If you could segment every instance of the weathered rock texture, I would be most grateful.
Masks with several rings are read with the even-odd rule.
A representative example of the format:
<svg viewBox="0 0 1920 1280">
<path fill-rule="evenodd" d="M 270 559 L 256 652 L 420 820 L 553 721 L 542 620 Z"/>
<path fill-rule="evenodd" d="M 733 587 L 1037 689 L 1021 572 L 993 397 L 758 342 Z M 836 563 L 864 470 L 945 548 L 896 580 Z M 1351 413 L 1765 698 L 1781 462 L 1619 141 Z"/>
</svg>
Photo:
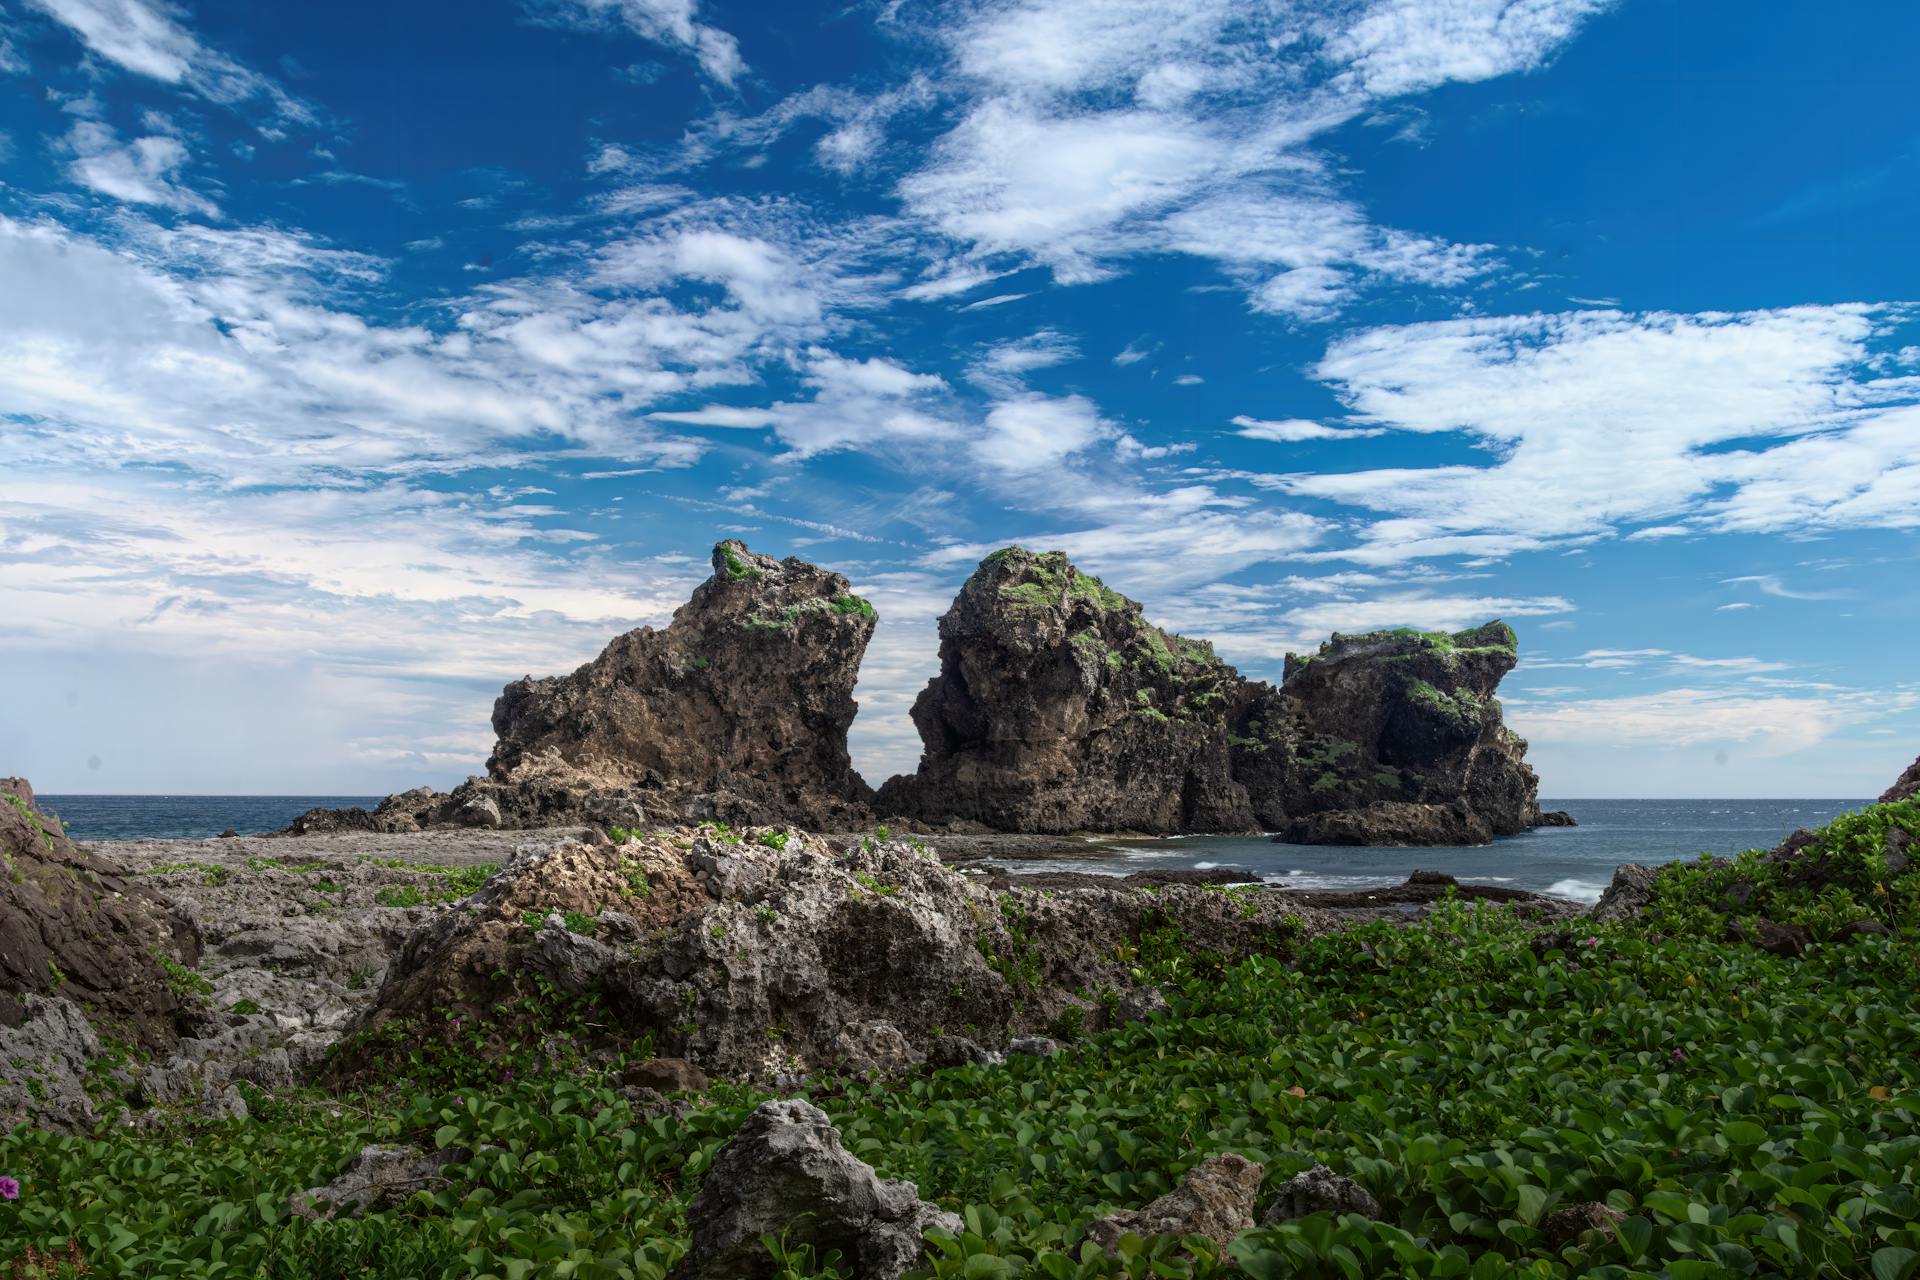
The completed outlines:
<svg viewBox="0 0 1920 1280">
<path fill-rule="evenodd" d="M 878 808 L 935 821 L 962 820 L 1005 831 L 1231 831 L 1253 829 L 1256 820 L 1245 791 L 1230 775 L 1226 712 L 1242 687 L 1238 675 L 1204 643 L 1176 637 L 1144 621 L 1140 606 L 1073 567 L 1063 553 L 1007 548 L 985 559 L 939 622 L 941 670 L 914 702 L 912 715 L 925 746 L 918 774 L 891 779 L 880 791 Z"/>
<path fill-rule="evenodd" d="M 1263 1174 L 1263 1166 L 1235 1153 L 1212 1156 L 1188 1171 L 1176 1188 L 1139 1209 L 1118 1211 L 1089 1224 L 1086 1237 L 1111 1255 L 1126 1234 L 1140 1237 L 1201 1235 L 1224 1247 L 1238 1235 L 1253 1228 L 1255 1209 Z"/>
<path fill-rule="evenodd" d="M 1353 1214 L 1376 1220 L 1383 1219 L 1383 1211 L 1373 1196 L 1352 1179 L 1336 1173 L 1326 1166 L 1317 1164 L 1280 1184 L 1276 1189 L 1276 1197 L 1262 1217 L 1262 1225 L 1272 1225 L 1321 1213 L 1337 1216 Z"/>
<path fill-rule="evenodd" d="M 761 1280 L 783 1273 L 763 1242 L 765 1235 L 779 1239 L 788 1250 L 811 1245 L 818 1257 L 837 1251 L 852 1280 L 895 1280 L 916 1266 L 925 1252 L 925 1232 L 937 1228 L 957 1235 L 963 1228 L 960 1218 L 921 1200 L 912 1182 L 880 1180 L 873 1169 L 846 1151 L 827 1116 L 807 1101 L 791 1099 L 764 1102 L 715 1156 L 688 1210 L 689 1248 L 670 1273 L 672 1280 Z"/>
<path fill-rule="evenodd" d="M 1916 758 L 1889 789 L 1879 797 L 1879 803 L 1889 803 L 1920 795 L 1920 758 Z"/>
<path fill-rule="evenodd" d="M 1517 661 L 1515 634 L 1501 622 L 1455 634 L 1398 631 L 1334 637 L 1310 657 L 1289 657 L 1282 687 L 1244 679 L 1205 644 L 1169 634 L 1145 621 L 1139 605 L 1075 569 L 1063 555 L 1008 548 L 985 559 L 940 622 L 941 669 L 912 708 L 925 747 L 918 773 L 892 779 L 879 791 L 878 808 L 934 822 L 970 822 L 1005 831 L 1139 831 L 1157 833 L 1267 829 L 1299 843 L 1476 844 L 1538 824 L 1535 775 L 1523 760 L 1525 743 L 1505 728 L 1493 689 Z"/>
<path fill-rule="evenodd" d="M 754 829 L 739 835 L 708 829 L 663 832 L 615 845 L 571 844 L 519 856 L 467 901 L 432 918 L 408 940 L 360 1031 L 340 1046 L 334 1069 L 341 1078 L 383 1070 L 383 1044 L 445 1034 L 447 1008 L 497 1024 L 541 1017 L 541 989 L 583 993 L 612 1044 L 651 1036 L 657 1053 L 683 1058 L 714 1075 L 768 1082 L 823 1072 L 897 1071 L 924 1059 L 944 1031 L 1001 1050 L 1017 1036 L 1067 1025 L 1098 1027 L 1135 987 L 1125 956 L 1149 936 L 1230 958 L 1287 952 L 1294 935 L 1333 927 L 1334 917 L 1269 893 L 1174 885 L 1151 892 L 1120 888 L 994 892 L 903 841 L 832 844 L 799 834 Z"/>
<path fill-rule="evenodd" d="M 444 795 L 424 788 L 390 797 L 375 810 L 316 810 L 299 818 L 289 831 L 300 834 L 337 830 L 409 831 L 440 825 L 519 828 L 592 822 L 629 826 L 711 818 L 736 823 L 791 822 L 828 830 L 866 824 L 871 791 L 850 765 L 846 735 L 857 709 L 852 693 L 877 614 L 842 576 L 800 561 L 755 554 L 739 541 L 725 541 L 713 548 L 713 572 L 663 630 L 642 627 L 615 638 L 598 657 L 566 676 L 514 680 L 495 702 L 492 719 L 497 738 L 487 773 Z"/>
<path fill-rule="evenodd" d="M 169 984 L 163 960 L 191 966 L 197 959 L 199 942 L 191 925 L 159 897 L 130 878 L 122 868 L 71 843 L 57 818 L 37 810 L 31 786 L 21 778 L 0 778 L 0 1026 L 18 1026 L 26 1016 L 26 994 L 56 996 L 75 1002 L 100 1030 L 124 1038 L 144 1050 L 163 1050 L 175 1043 L 183 1002 Z"/>
</svg>

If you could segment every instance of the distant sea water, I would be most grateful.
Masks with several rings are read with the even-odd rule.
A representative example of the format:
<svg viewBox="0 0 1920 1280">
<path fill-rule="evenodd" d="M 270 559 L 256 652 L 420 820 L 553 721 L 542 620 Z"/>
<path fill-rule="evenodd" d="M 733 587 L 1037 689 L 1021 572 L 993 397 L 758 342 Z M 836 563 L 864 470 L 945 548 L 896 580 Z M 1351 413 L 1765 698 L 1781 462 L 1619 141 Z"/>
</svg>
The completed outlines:
<svg viewBox="0 0 1920 1280">
<path fill-rule="evenodd" d="M 1867 799 L 1741 800 L 1541 800 L 1542 808 L 1568 810 L 1581 825 L 1573 828 L 1544 828 L 1479 847 L 1363 848 L 1277 844 L 1260 837 L 1193 836 L 1143 840 L 1089 840 L 1084 854 L 999 861 L 1019 870 L 1071 870 L 1119 875 L 1147 869 L 1223 867 L 1251 872 L 1272 883 L 1311 889 L 1354 889 L 1400 883 L 1413 869 L 1443 870 L 1461 879 L 1497 883 L 1587 901 L 1596 901 L 1619 863 L 1651 863 L 1772 846 L 1798 826 L 1815 827 L 1842 813 L 1868 805 Z M 246 834 L 279 829 L 310 807 L 376 806 L 381 796 L 165 796 L 43 795 L 41 804 L 68 822 L 70 834 L 82 842 L 154 838 L 206 838 L 230 827 Z"/>
<path fill-rule="evenodd" d="M 207 838 L 231 828 L 245 835 L 285 828 L 295 817 L 313 807 L 374 807 L 382 796 L 78 795 L 42 794 L 35 796 L 41 807 L 66 821 L 70 837 L 82 842 L 161 838 Z"/>
<path fill-rule="evenodd" d="M 1441 870 L 1465 881 L 1489 882 L 1590 902 L 1597 901 L 1618 865 L 1631 862 L 1654 864 L 1710 853 L 1724 855 L 1775 845 L 1796 827 L 1813 827 L 1872 802 L 1866 799 L 1718 800 L 1541 800 L 1541 808 L 1568 810 L 1581 825 L 1571 828 L 1542 828 L 1480 847 L 1364 848 L 1278 844 L 1264 838 L 1199 836 L 1090 842 L 1085 855 L 1000 861 L 1009 868 L 1122 874 L 1161 868 L 1225 868 L 1247 871 L 1271 883 L 1304 889 L 1357 889 L 1401 883 L 1415 869 Z"/>
</svg>

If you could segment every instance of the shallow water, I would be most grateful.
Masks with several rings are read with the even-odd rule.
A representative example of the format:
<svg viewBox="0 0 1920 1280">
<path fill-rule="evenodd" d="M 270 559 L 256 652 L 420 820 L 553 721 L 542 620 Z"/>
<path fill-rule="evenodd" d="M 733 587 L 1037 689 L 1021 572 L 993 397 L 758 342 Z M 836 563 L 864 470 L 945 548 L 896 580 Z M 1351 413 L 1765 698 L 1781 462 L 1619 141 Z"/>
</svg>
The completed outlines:
<svg viewBox="0 0 1920 1280">
<path fill-rule="evenodd" d="M 1415 868 L 1444 871 L 1464 880 L 1502 884 L 1589 902 L 1597 900 L 1617 865 L 1629 862 L 1656 863 L 1708 853 L 1727 854 L 1773 845 L 1796 827 L 1820 825 L 1838 814 L 1865 806 L 1869 800 L 1542 800 L 1542 809 L 1566 809 L 1581 825 L 1573 828 L 1543 828 L 1481 847 L 1359 848 L 1278 844 L 1261 837 L 1191 836 L 1141 840 L 1090 841 L 1085 855 L 997 861 L 1017 870 L 1066 870 L 1120 875 L 1149 869 L 1222 867 L 1250 872 L 1271 883 L 1309 889 L 1352 889 L 1401 883 Z"/>
<path fill-rule="evenodd" d="M 312 807 L 375 807 L 383 797 L 350 796 L 83 795 L 42 794 L 35 797 L 40 807 L 66 820 L 71 838 L 82 842 L 139 839 L 211 838 L 229 827 L 247 835 L 284 828 L 296 817 Z"/>
</svg>

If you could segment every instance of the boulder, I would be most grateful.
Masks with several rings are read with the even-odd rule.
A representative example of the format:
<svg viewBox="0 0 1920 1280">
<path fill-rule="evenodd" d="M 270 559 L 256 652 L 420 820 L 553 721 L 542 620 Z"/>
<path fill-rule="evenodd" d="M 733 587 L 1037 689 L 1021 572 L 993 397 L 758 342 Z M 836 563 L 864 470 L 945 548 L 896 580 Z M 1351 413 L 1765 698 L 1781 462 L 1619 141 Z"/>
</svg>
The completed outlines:
<svg viewBox="0 0 1920 1280">
<path fill-rule="evenodd" d="M 1355 1214 L 1374 1220 L 1384 1220 L 1383 1210 L 1373 1196 L 1352 1179 L 1335 1173 L 1326 1166 L 1317 1164 L 1282 1183 L 1277 1189 L 1277 1195 L 1261 1219 L 1261 1225 L 1269 1226 L 1323 1212 L 1336 1216 Z"/>
<path fill-rule="evenodd" d="M 703 1092 L 710 1086 L 706 1074 L 684 1058 L 667 1057 L 650 1059 L 627 1067 L 622 1075 L 623 1082 L 633 1087 L 651 1089 L 662 1094 Z"/>
<path fill-rule="evenodd" d="M 469 1148 L 454 1146 L 429 1153 L 415 1146 L 372 1145 L 364 1148 L 341 1175 L 328 1184 L 293 1194 L 287 1208 L 293 1216 L 322 1220 L 340 1216 L 357 1216 L 407 1199 L 419 1191 L 433 1192 L 448 1184 L 447 1169 L 471 1161 L 474 1153 Z"/>
<path fill-rule="evenodd" d="M 81 1132 L 93 1127 L 96 1115 L 86 1087 L 89 1064 L 103 1052 L 89 1019 L 72 1000 L 28 994 L 21 997 L 21 1019 L 13 1026 L 0 1025 L 0 1134 L 23 1122 L 58 1131 Z"/>
<path fill-rule="evenodd" d="M 1611 881 L 1589 913 L 1590 918 L 1598 922 L 1617 922 L 1635 918 L 1645 911 L 1653 899 L 1655 885 L 1660 869 L 1639 864 L 1623 864 L 1617 868 Z"/>
<path fill-rule="evenodd" d="M 1577 827 L 1578 823 L 1571 814 L 1565 811 L 1543 811 L 1534 825 L 1538 827 Z"/>
<path fill-rule="evenodd" d="M 1490 843 L 1495 834 L 1493 826 L 1463 803 L 1437 804 L 1379 800 L 1360 808 L 1333 810 L 1292 820 L 1274 838 L 1275 842 L 1316 845 L 1377 846 L 1475 846 Z"/>
<path fill-rule="evenodd" d="M 1225 1247 L 1238 1235 L 1253 1228 L 1255 1210 L 1264 1167 L 1235 1153 L 1212 1156 L 1189 1170 L 1174 1189 L 1139 1209 L 1119 1211 L 1088 1224 L 1087 1238 L 1111 1256 L 1125 1235 L 1141 1237 L 1201 1235 Z"/>
<path fill-rule="evenodd" d="M 26 1013 L 25 996 L 33 994 L 70 1000 L 102 1031 L 110 1031 L 149 1051 L 165 1051 L 175 1043 L 188 1002 L 175 990 L 165 963 L 191 967 L 199 959 L 200 939 L 186 918 L 122 867 L 70 842 L 59 819 L 38 809 L 30 785 L 21 778 L 0 778 L 0 1027 L 21 1025 Z"/>
<path fill-rule="evenodd" d="M 1573 1243 L 1590 1231 L 1611 1235 L 1625 1219 L 1624 1214 L 1600 1202 L 1585 1202 L 1557 1210 L 1541 1223 L 1541 1230 L 1548 1248 L 1558 1251 Z"/>
<path fill-rule="evenodd" d="M 928 1230 L 962 1231 L 961 1219 L 919 1199 L 913 1183 L 881 1180 L 872 1168 L 848 1153 L 825 1113 L 805 1101 L 795 1099 L 764 1102 L 715 1156 L 687 1212 L 690 1247 L 669 1273 L 674 1280 L 768 1280 L 781 1272 L 761 1239 L 771 1234 L 790 1248 L 811 1246 L 818 1257 L 838 1251 L 843 1269 L 855 1280 L 896 1280 L 921 1262 Z"/>
</svg>

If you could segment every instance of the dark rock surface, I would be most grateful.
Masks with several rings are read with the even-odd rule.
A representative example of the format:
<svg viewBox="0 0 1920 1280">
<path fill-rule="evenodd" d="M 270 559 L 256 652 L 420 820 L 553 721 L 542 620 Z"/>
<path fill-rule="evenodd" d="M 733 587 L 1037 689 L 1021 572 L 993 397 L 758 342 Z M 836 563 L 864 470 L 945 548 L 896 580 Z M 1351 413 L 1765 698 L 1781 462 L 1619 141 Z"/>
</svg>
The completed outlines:
<svg viewBox="0 0 1920 1280">
<path fill-rule="evenodd" d="M 1426 845 L 1479 844 L 1538 825 L 1537 777 L 1523 759 L 1527 744 L 1505 727 L 1495 689 L 1517 662 L 1517 640 L 1510 626 L 1494 622 L 1452 635 L 1407 630 L 1333 636 L 1313 656 L 1289 656 L 1281 689 L 1250 699 L 1235 742 L 1235 775 L 1244 776 L 1261 823 L 1288 842 Z"/>
<path fill-rule="evenodd" d="M 1589 1231 L 1598 1231 L 1611 1236 L 1625 1219 L 1625 1215 L 1603 1203 L 1590 1201 L 1560 1209 L 1547 1217 L 1541 1224 L 1541 1230 L 1549 1248 L 1559 1250 L 1573 1243 Z"/>
<path fill-rule="evenodd" d="M 1891 787 L 1879 797 L 1879 803 L 1890 803 L 1920 795 L 1920 758 L 1917 759 L 1906 769 Z"/>
<path fill-rule="evenodd" d="M 688 1210 L 689 1248 L 670 1273 L 672 1280 L 766 1280 L 782 1272 L 761 1239 L 770 1235 L 790 1249 L 811 1245 L 819 1258 L 836 1251 L 852 1280 L 896 1280 L 917 1265 L 925 1253 L 925 1233 L 935 1228 L 957 1234 L 962 1230 L 961 1219 L 919 1199 L 913 1183 L 880 1179 L 873 1169 L 846 1151 L 826 1114 L 804 1100 L 765 1101 L 714 1157 Z"/>
<path fill-rule="evenodd" d="M 888 780 L 876 806 L 938 824 L 967 823 L 1009 832 L 1132 831 L 1152 834 L 1273 830 L 1292 843 L 1478 844 L 1537 825 L 1536 778 L 1523 759 L 1526 744 L 1504 727 L 1494 689 L 1517 660 L 1514 633 L 1502 622 L 1455 634 L 1398 631 L 1334 637 L 1309 657 L 1290 656 L 1281 688 L 1244 679 L 1206 644 L 1167 633 L 1144 620 L 1139 605 L 1072 566 L 1062 553 L 1008 548 L 985 559 L 940 621 L 941 669 L 913 705 L 924 749 L 917 773 Z"/>
<path fill-rule="evenodd" d="M 1320 1213 L 1334 1215 L 1356 1214 L 1370 1219 L 1381 1220 L 1384 1216 L 1381 1206 L 1373 1196 L 1352 1179 L 1338 1174 L 1324 1165 L 1315 1165 L 1280 1184 L 1275 1198 L 1261 1219 L 1262 1225 L 1268 1226 Z"/>
<path fill-rule="evenodd" d="M 1169 634 L 1144 620 L 1139 605 L 1072 566 L 1061 552 L 1037 554 L 1015 547 L 987 556 L 939 621 L 941 671 L 915 700 L 912 715 L 925 747 L 917 774 L 890 779 L 881 790 L 877 807 L 934 822 L 971 821 L 996 830 L 1031 832 L 1104 831 L 1250 831 L 1256 824 L 1244 790 L 1231 778 L 1225 717 L 1242 681 L 1206 644 Z"/>
<path fill-rule="evenodd" d="M 116 864 L 70 842 L 57 818 L 39 810 L 26 780 L 5 777 L 0 786 L 0 1026 L 17 1026 L 25 1019 L 27 994 L 64 998 L 77 1004 L 101 1031 L 110 1031 L 149 1051 L 167 1050 L 178 1039 L 183 1000 L 170 986 L 163 959 L 190 966 L 198 959 L 199 940 L 190 922 Z"/>
<path fill-rule="evenodd" d="M 1112 1255 L 1125 1235 L 1140 1237 L 1201 1235 L 1225 1247 L 1238 1235 L 1253 1228 L 1255 1208 L 1263 1174 L 1263 1166 L 1235 1153 L 1212 1156 L 1189 1170 L 1174 1189 L 1139 1209 L 1118 1211 L 1092 1222 L 1087 1229 L 1087 1239 Z"/>
<path fill-rule="evenodd" d="M 410 832 L 432 827 L 511 829 L 592 823 L 628 827 L 707 819 L 737 823 L 792 823 L 822 830 L 871 825 L 870 790 L 850 765 L 846 733 L 857 711 L 852 689 L 877 617 L 870 603 L 852 594 L 847 578 L 800 561 L 755 554 L 739 541 L 725 541 L 713 547 L 713 572 L 664 629 L 640 628 L 615 638 L 600 655 L 567 676 L 519 679 L 506 686 L 492 711 L 496 742 L 485 776 L 472 778 L 449 794 L 422 788 L 388 797 L 375 809 L 314 810 L 295 820 L 290 834 L 354 831 Z"/>
<path fill-rule="evenodd" d="M 287 1211 L 297 1217 L 325 1220 L 338 1216 L 357 1216 L 407 1199 L 421 1191 L 433 1192 L 449 1184 L 446 1170 L 471 1161 L 474 1152 L 464 1147 L 448 1147 L 429 1153 L 418 1147 L 373 1145 L 363 1148 L 344 1172 L 332 1182 L 291 1196 Z"/>
</svg>

